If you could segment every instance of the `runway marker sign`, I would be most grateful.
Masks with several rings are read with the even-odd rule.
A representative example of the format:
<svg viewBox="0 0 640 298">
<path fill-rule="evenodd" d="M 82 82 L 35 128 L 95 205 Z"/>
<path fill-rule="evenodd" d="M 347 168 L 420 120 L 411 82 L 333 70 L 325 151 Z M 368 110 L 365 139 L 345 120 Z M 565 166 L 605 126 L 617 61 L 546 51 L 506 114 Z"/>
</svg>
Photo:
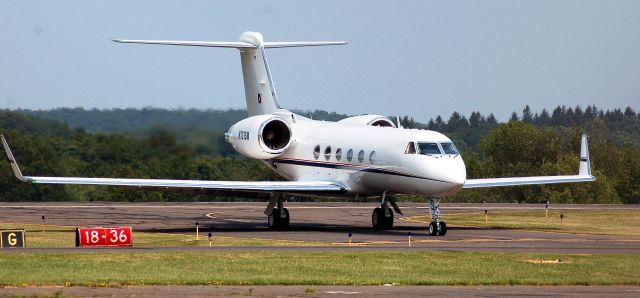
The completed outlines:
<svg viewBox="0 0 640 298">
<path fill-rule="evenodd" d="M 99 227 L 97 228 L 76 228 L 76 247 L 83 247 L 87 246 L 92 247 L 113 247 L 132 246 L 132 227 L 127 227 L 107 228 Z"/>
<path fill-rule="evenodd" d="M 24 247 L 26 246 L 25 235 L 25 230 L 4 230 L 0 232 L 1 235 L 0 240 L 0 247 L 5 248 Z"/>
</svg>

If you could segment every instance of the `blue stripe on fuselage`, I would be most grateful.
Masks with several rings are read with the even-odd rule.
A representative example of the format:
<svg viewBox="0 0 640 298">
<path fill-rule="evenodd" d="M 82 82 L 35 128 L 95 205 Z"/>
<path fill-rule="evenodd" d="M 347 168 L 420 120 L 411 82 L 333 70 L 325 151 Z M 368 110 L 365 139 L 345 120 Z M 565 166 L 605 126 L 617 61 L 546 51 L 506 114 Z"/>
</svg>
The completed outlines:
<svg viewBox="0 0 640 298">
<path fill-rule="evenodd" d="M 421 179 L 428 180 L 445 183 L 451 183 L 449 182 L 435 179 L 413 175 L 412 174 L 397 172 L 382 168 L 368 167 L 356 165 L 347 164 L 339 163 L 328 163 L 315 161 L 294 159 L 271 159 L 275 163 L 288 164 L 295 165 L 326 168 L 355 170 L 363 172 L 375 173 L 382 174 L 398 176 Z"/>
</svg>

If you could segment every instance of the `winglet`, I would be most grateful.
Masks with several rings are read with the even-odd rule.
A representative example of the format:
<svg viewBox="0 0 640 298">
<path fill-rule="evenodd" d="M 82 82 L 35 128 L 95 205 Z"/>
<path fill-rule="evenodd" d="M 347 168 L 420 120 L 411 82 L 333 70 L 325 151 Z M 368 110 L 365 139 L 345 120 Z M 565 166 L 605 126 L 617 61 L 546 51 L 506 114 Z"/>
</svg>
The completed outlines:
<svg viewBox="0 0 640 298">
<path fill-rule="evenodd" d="M 589 155 L 588 144 L 587 139 L 587 135 L 583 133 L 581 140 L 580 162 L 579 167 L 579 175 L 582 176 L 592 176 L 591 171 Z"/>
<path fill-rule="evenodd" d="M 29 182 L 30 180 L 24 177 L 16 161 L 13 156 L 13 155 L 5 138 L 4 135 L 0 135 L 1 140 L 8 159 L 10 163 L 16 177 L 20 180 L 24 182 Z"/>
</svg>

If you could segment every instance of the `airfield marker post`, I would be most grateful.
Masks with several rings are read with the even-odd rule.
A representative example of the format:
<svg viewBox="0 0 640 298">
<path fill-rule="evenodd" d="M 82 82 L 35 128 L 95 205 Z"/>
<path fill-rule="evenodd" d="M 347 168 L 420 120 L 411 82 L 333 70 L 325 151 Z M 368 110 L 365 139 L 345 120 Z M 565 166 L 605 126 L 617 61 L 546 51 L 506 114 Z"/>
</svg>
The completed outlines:
<svg viewBox="0 0 640 298">
<path fill-rule="evenodd" d="M 545 217 L 548 218 L 548 211 L 549 205 L 549 201 L 547 201 L 549 200 L 545 201 Z"/>
<path fill-rule="evenodd" d="M 349 243 L 350 246 L 352 243 L 352 233 L 350 230 L 348 233 Z"/>
<path fill-rule="evenodd" d="M 209 247 L 212 247 L 212 239 L 213 235 L 210 231 L 208 234 Z"/>
<path fill-rule="evenodd" d="M 407 233 L 408 237 L 408 245 L 411 246 L 411 241 L 412 233 L 410 232 Z"/>
<path fill-rule="evenodd" d="M 484 211 L 485 217 L 485 223 L 489 222 L 488 221 L 488 210 L 486 206 L 486 200 L 483 200 Z"/>
<path fill-rule="evenodd" d="M 195 222 L 196 232 L 196 240 L 199 240 L 199 223 L 197 222 Z"/>
</svg>

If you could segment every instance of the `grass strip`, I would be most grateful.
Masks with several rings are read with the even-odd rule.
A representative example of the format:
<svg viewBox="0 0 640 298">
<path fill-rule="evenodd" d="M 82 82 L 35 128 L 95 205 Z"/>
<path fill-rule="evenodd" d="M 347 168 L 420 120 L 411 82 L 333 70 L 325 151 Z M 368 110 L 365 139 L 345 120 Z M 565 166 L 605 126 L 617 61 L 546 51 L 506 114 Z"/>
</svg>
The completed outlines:
<svg viewBox="0 0 640 298">
<path fill-rule="evenodd" d="M 583 255 L 453 252 L 271 252 L 211 252 L 73 253 L 0 253 L 0 286 L 108 286 L 141 285 L 378 285 L 384 284 L 407 285 L 640 285 L 640 255 Z"/>
<path fill-rule="evenodd" d="M 48 225 L 44 227 L 44 232 L 42 225 L 30 224 L 2 223 L 0 226 L 0 230 L 7 229 L 25 229 L 26 233 L 26 237 L 27 247 L 34 247 L 38 248 L 43 247 L 49 248 L 64 247 L 75 247 L 75 234 L 76 228 L 68 226 L 52 226 Z M 195 230 L 193 234 L 176 234 L 152 232 L 140 232 L 133 229 L 133 239 L 135 247 L 152 247 L 163 246 L 167 247 L 186 246 L 199 246 L 204 247 L 209 245 L 208 240 L 207 233 L 200 231 L 199 240 L 196 240 Z M 304 241 L 250 238 L 219 236 L 214 234 L 212 241 L 212 246 L 326 246 L 331 243 Z"/>
<path fill-rule="evenodd" d="M 538 211 L 507 211 L 491 210 L 489 206 L 486 219 L 483 211 L 468 213 L 444 213 L 444 219 L 450 226 L 463 226 L 531 230 L 602 235 L 629 236 L 640 236 L 640 210 L 563 210 L 553 209 L 548 211 L 548 218 L 543 208 Z M 414 221 L 423 222 L 427 224 L 432 220 L 427 216 L 415 216 L 407 219 Z M 560 214 L 564 215 L 561 224 Z"/>
</svg>

